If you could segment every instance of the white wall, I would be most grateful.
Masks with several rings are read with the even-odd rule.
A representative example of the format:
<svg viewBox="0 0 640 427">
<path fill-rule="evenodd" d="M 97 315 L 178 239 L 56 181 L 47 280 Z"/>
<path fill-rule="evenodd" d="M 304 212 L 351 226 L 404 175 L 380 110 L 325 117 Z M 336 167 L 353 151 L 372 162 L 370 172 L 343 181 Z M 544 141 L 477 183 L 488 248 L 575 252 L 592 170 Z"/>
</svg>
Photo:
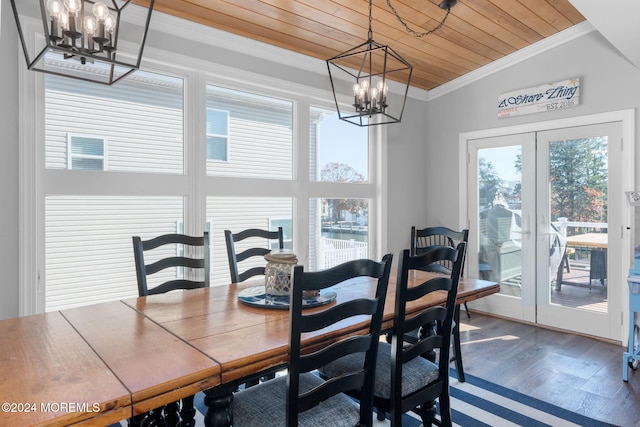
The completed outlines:
<svg viewBox="0 0 640 427">
<path fill-rule="evenodd" d="M 459 180 L 464 178 L 463 171 L 459 171 L 459 146 L 458 135 L 462 132 L 496 128 L 585 115 L 640 107 L 640 71 L 630 63 L 603 37 L 598 32 L 593 31 L 576 39 L 428 102 L 427 113 L 427 217 L 428 223 L 446 225 L 458 219 L 459 199 L 458 190 Z M 547 112 L 503 119 L 497 119 L 497 96 L 502 93 L 567 79 L 580 76 L 580 106 L 562 111 Z M 449 183 L 442 179 L 442 173 L 450 177 Z M 640 151 L 636 149 L 636 165 Z M 639 183 L 636 173 L 636 189 Z"/>
<path fill-rule="evenodd" d="M 0 282 L 0 319 L 17 316 L 19 296 L 18 285 L 19 278 L 18 273 L 19 219 L 18 210 L 18 72 L 15 63 L 15 59 L 23 60 L 18 54 L 18 38 L 9 0 L 1 0 L 0 7 L 0 71 L 0 128 L 1 137 L 0 141 L 2 152 L 0 156 L 0 219 L 0 270 L 2 278 Z"/>
</svg>

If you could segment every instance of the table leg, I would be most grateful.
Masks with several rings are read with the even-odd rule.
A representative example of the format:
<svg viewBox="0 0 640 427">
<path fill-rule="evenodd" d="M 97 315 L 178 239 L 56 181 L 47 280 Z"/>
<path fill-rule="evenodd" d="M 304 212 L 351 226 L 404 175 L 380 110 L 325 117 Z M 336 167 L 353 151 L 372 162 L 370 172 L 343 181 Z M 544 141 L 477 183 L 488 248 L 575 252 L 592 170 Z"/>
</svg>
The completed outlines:
<svg viewBox="0 0 640 427">
<path fill-rule="evenodd" d="M 236 388 L 236 384 L 224 384 L 204 391 L 205 397 L 204 402 L 207 407 L 207 410 L 204 419 L 204 423 L 206 427 L 229 427 L 232 425 L 233 417 L 231 408 L 231 404 L 233 400 L 233 393 Z"/>
<path fill-rule="evenodd" d="M 563 278 L 563 273 L 565 262 L 568 262 L 568 256 L 567 251 L 565 246 L 565 250 L 559 266 L 557 272 L 556 282 L 555 289 L 557 291 L 561 291 L 562 284 Z"/>
</svg>

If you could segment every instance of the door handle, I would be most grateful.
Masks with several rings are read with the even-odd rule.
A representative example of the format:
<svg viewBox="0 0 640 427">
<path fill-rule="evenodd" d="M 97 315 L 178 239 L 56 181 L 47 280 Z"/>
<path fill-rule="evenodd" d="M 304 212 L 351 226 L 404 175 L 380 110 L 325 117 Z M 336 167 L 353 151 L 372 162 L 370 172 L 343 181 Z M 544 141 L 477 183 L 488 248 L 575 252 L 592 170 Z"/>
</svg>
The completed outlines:
<svg viewBox="0 0 640 427">
<path fill-rule="evenodd" d="M 522 235 L 529 235 L 531 234 L 530 221 L 530 217 L 528 214 L 525 219 L 525 227 L 522 227 L 520 231 L 514 231 L 514 233 L 518 233 Z"/>
</svg>

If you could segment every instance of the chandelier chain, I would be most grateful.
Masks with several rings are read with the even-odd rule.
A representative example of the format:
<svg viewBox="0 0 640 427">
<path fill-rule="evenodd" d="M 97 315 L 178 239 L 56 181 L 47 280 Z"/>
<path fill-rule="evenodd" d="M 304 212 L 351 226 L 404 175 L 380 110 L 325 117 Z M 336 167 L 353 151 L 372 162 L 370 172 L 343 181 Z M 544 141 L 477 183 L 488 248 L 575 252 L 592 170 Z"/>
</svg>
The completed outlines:
<svg viewBox="0 0 640 427">
<path fill-rule="evenodd" d="M 389 0 L 386 0 L 387 4 L 399 22 L 403 25 L 407 32 L 411 33 L 413 35 L 418 38 L 424 37 L 436 31 L 442 27 L 450 13 L 450 7 L 448 7 L 445 15 L 441 22 L 434 28 L 428 31 L 424 32 L 418 32 L 409 27 L 409 26 L 400 16 Z M 371 14 L 370 19 L 371 21 Z"/>
<path fill-rule="evenodd" d="M 368 25 L 369 23 L 368 32 L 368 39 L 371 40 L 372 40 L 373 36 L 372 27 L 372 0 L 369 0 L 369 11 L 368 9 L 369 15 L 369 20 Z"/>
</svg>

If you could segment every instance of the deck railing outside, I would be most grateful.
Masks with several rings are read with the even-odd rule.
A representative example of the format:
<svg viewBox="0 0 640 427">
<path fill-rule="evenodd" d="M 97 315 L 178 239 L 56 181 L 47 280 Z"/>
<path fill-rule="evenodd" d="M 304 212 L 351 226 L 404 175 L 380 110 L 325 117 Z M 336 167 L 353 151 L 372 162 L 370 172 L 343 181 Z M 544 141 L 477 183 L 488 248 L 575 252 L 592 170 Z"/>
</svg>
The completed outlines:
<svg viewBox="0 0 640 427">
<path fill-rule="evenodd" d="M 567 235 L 567 230 L 570 228 L 586 228 L 599 229 L 599 230 L 608 228 L 608 224 L 600 222 L 582 222 L 570 221 L 565 217 L 559 217 L 558 220 L 553 222 L 553 225 L 557 227 L 561 234 L 566 237 Z M 581 232 L 577 234 L 582 234 Z"/>
<path fill-rule="evenodd" d="M 366 242 L 355 241 L 354 239 L 346 240 L 336 239 L 321 237 L 320 255 L 318 269 L 320 270 L 330 268 L 350 260 L 365 258 L 368 258 L 368 243 Z"/>
</svg>

